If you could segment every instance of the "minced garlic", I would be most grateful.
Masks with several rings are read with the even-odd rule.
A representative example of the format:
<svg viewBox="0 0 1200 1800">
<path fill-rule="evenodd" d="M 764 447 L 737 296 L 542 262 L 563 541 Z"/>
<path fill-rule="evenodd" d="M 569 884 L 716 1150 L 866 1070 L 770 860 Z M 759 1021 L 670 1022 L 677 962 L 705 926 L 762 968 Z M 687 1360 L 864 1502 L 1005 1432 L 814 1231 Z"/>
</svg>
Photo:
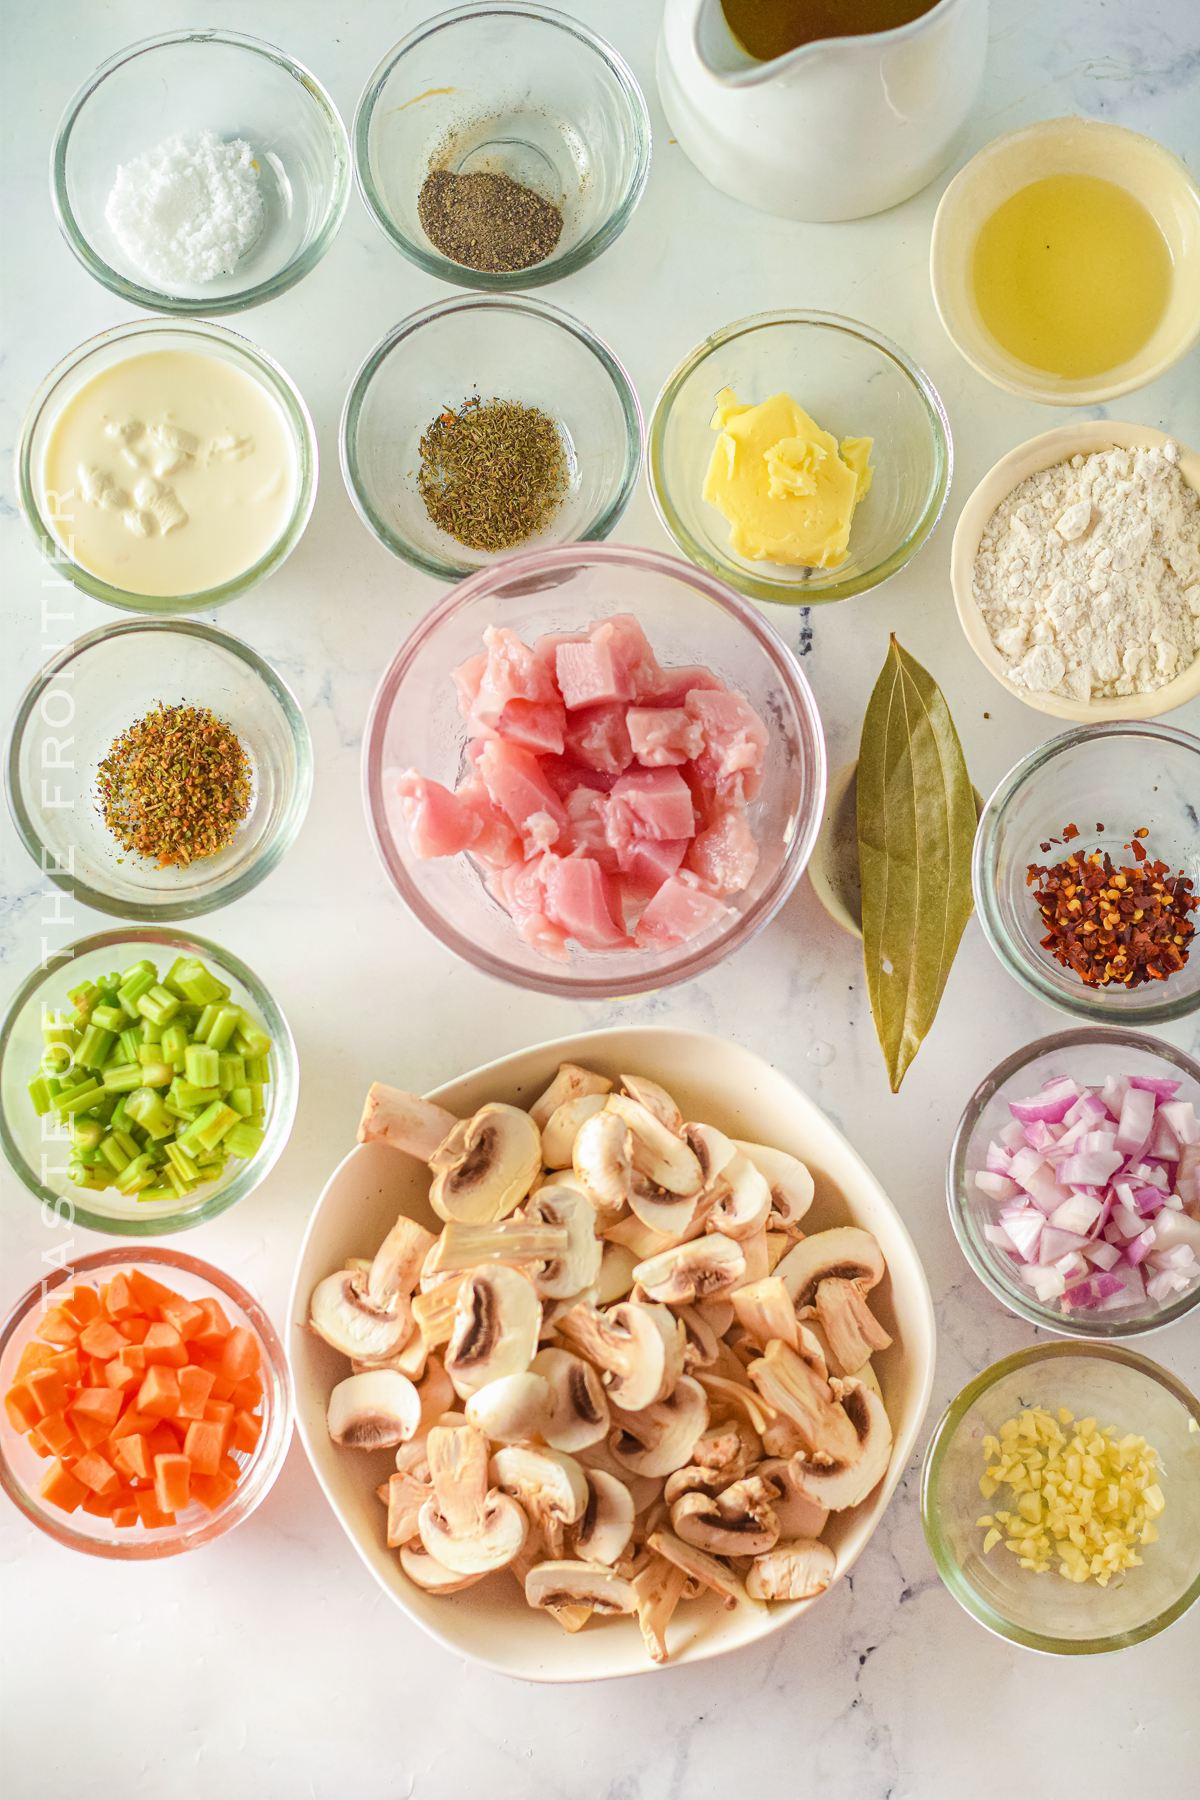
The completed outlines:
<svg viewBox="0 0 1200 1800">
<path fill-rule="evenodd" d="M 1016 1498 L 1016 1509 L 982 1516 L 975 1524 L 987 1530 L 982 1549 L 986 1555 L 1001 1541 L 1032 1572 L 1046 1572 L 1057 1553 L 1060 1575 L 1079 1584 L 1094 1578 L 1103 1587 L 1113 1574 L 1143 1562 L 1133 1546 L 1158 1539 L 1154 1521 L 1164 1511 L 1157 1452 L 1133 1433 L 1118 1439 L 1111 1426 L 1098 1430 L 1095 1417 L 1076 1421 L 1070 1410 L 1059 1408 L 1057 1421 L 1045 1408 L 1029 1408 L 1002 1426 L 999 1437 L 985 1435 L 982 1446 L 990 1462 L 978 1486 L 988 1501 L 1005 1485 Z"/>
</svg>

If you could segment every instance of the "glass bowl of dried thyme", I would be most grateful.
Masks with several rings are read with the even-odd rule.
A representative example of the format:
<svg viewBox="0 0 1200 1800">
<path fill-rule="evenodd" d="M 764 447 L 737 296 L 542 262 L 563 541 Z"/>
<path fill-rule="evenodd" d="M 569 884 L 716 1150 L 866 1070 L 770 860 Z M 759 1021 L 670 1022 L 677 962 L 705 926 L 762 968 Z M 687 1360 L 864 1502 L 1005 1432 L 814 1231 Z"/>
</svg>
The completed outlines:
<svg viewBox="0 0 1200 1800">
<path fill-rule="evenodd" d="M 1092 1022 L 1144 1026 L 1180 1019 L 1200 1006 L 1200 939 L 1195 932 L 1200 884 L 1200 738 L 1174 728 L 1147 722 L 1076 727 L 1042 745 L 1017 764 L 997 787 L 983 811 L 973 853 L 974 900 L 985 935 L 1008 972 L 1045 1003 Z"/>
<path fill-rule="evenodd" d="M 195 918 L 248 893 L 278 865 L 301 827 L 311 794 L 313 764 L 310 737 L 300 706 L 277 672 L 246 643 L 199 621 L 138 619 L 105 627 L 80 638 L 41 669 L 20 702 L 8 747 L 6 785 L 11 814 L 21 839 L 48 880 L 70 897 L 106 914 L 153 923 Z"/>
<path fill-rule="evenodd" d="M 652 132 L 644 98 L 629 68 L 612 47 L 575 18 L 522 0 L 520 4 L 471 4 L 427 20 L 388 52 L 367 81 L 351 131 L 356 178 L 366 207 L 389 243 L 426 272 L 456 285 L 491 291 L 523 289 L 560 279 L 593 261 L 624 229 L 640 200 L 649 171 Z"/>
<path fill-rule="evenodd" d="M 341 464 L 347 490 L 364 524 L 388 551 L 440 580 L 458 580 L 515 552 L 608 537 L 631 500 L 641 467 L 642 419 L 635 390 L 620 362 L 603 342 L 572 316 L 538 301 L 514 297 L 463 297 L 431 306 L 404 319 L 371 351 L 350 388 L 341 423 Z"/>
</svg>

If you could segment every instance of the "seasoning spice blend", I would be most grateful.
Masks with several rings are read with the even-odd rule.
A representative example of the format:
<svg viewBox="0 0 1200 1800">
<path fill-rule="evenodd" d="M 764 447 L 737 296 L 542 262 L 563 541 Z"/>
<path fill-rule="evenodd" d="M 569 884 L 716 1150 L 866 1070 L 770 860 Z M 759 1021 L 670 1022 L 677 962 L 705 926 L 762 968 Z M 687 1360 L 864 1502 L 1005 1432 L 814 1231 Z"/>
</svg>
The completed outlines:
<svg viewBox="0 0 1200 1800">
<path fill-rule="evenodd" d="M 1034 895 L 1048 932 L 1040 941 L 1061 965 L 1074 971 L 1087 985 L 1101 987 L 1120 983 L 1131 989 L 1152 980 L 1165 981 L 1185 965 L 1196 926 L 1188 915 L 1200 905 L 1182 871 L 1173 876 L 1167 863 L 1151 860 L 1141 840 L 1148 836 L 1148 827 L 1140 828 L 1126 847 L 1134 862 L 1119 868 L 1107 852 L 1074 853 L 1052 867 L 1028 864 L 1027 887 L 1041 882 Z M 1072 823 L 1063 829 L 1063 842 L 1070 842 L 1081 834 Z M 1043 852 L 1049 851 L 1051 840 L 1041 845 Z"/>
<path fill-rule="evenodd" d="M 494 398 L 484 403 L 478 395 L 464 402 L 456 412 L 446 408 L 430 426 L 420 441 L 419 489 L 431 521 L 466 547 L 487 552 L 501 551 L 523 543 L 544 527 L 561 505 L 568 487 L 567 462 L 560 433 L 553 420 L 536 408 Z"/>
<path fill-rule="evenodd" d="M 512 273 L 542 262 L 555 250 L 564 224 L 561 211 L 534 191 L 501 173 L 458 174 L 439 168 L 429 173 L 418 195 L 418 216 L 426 235 L 443 256 L 459 264 L 486 273 Z"/>
<path fill-rule="evenodd" d="M 250 761 L 236 732 L 208 709 L 184 705 L 161 704 L 116 739 L 98 769 L 99 809 L 106 825 L 127 852 L 134 852 L 162 866 L 184 866 L 225 849 L 249 809 L 252 790 Z"/>
</svg>

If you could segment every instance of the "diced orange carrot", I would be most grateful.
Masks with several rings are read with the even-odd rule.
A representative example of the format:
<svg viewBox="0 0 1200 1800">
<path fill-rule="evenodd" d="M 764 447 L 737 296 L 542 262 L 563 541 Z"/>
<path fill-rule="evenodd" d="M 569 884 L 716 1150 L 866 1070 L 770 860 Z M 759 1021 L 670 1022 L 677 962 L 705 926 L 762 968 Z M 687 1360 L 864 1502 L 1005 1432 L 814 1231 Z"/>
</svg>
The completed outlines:
<svg viewBox="0 0 1200 1800">
<path fill-rule="evenodd" d="M 205 1406 L 212 1388 L 214 1377 L 207 1371 L 191 1365 L 178 1370 L 180 1397 L 177 1416 L 181 1419 L 198 1420 L 205 1417 Z"/>
<path fill-rule="evenodd" d="M 138 1522 L 138 1511 L 136 1503 L 136 1496 L 131 1493 L 115 1506 L 111 1514 L 111 1522 L 114 1528 L 121 1529 L 133 1528 Z"/>
<path fill-rule="evenodd" d="M 29 1433 L 26 1441 L 38 1456 L 44 1458 L 51 1457 L 54 1453 L 49 1445 L 45 1443 L 41 1436 L 40 1427 L 34 1427 Z"/>
<path fill-rule="evenodd" d="M 82 1481 L 93 1492 L 106 1495 L 114 1493 L 120 1485 L 118 1476 L 113 1466 L 94 1451 L 90 1451 L 80 1458 L 72 1471 L 78 1480 Z"/>
<path fill-rule="evenodd" d="M 23 1382 L 17 1382 L 5 1394 L 5 1407 L 8 1418 L 14 1430 L 23 1434 L 36 1427 L 43 1414 L 31 1389 Z"/>
<path fill-rule="evenodd" d="M 65 1468 L 60 1460 L 56 1460 L 40 1481 L 38 1492 L 41 1498 L 69 1513 L 75 1511 L 87 1497 L 89 1489 Z"/>
<path fill-rule="evenodd" d="M 173 1300 L 162 1303 L 160 1310 L 164 1321 L 174 1326 L 185 1341 L 195 1338 L 199 1332 L 203 1330 L 206 1322 L 206 1315 L 200 1306 L 177 1295 Z"/>
<path fill-rule="evenodd" d="M 126 1351 L 120 1353 L 106 1365 L 106 1380 L 108 1385 L 123 1393 L 140 1386 L 145 1372 L 145 1360 L 140 1346 L 129 1345 Z"/>
<path fill-rule="evenodd" d="M 31 1371 L 26 1379 L 26 1385 L 43 1415 L 64 1410 L 70 1396 L 69 1385 L 55 1369 L 45 1368 Z"/>
<path fill-rule="evenodd" d="M 177 1372 L 172 1366 L 154 1365 L 148 1368 L 135 1402 L 139 1411 L 151 1414 L 158 1419 L 175 1415 L 179 1401 L 179 1386 Z"/>
<path fill-rule="evenodd" d="M 101 1305 L 101 1312 L 107 1314 L 108 1310 L 109 1299 L 112 1283 L 101 1283 L 98 1291 Z"/>
<path fill-rule="evenodd" d="M 75 1417 L 68 1408 L 68 1418 L 83 1448 L 93 1449 L 106 1440 L 110 1435 L 107 1427 L 103 1421 L 87 1415 Z"/>
<path fill-rule="evenodd" d="M 263 1423 L 260 1418 L 246 1411 L 239 1411 L 235 1417 L 232 1442 L 234 1448 L 249 1453 L 256 1447 Z"/>
<path fill-rule="evenodd" d="M 14 1381 L 20 1382 L 32 1371 L 53 1366 L 56 1353 L 51 1346 L 36 1340 L 31 1340 L 23 1347 L 14 1375 Z"/>
<path fill-rule="evenodd" d="M 78 1436 L 62 1412 L 56 1412 L 50 1414 L 40 1422 L 37 1428 L 40 1441 L 48 1447 L 53 1455 L 60 1457 L 71 1452 L 78 1453 L 83 1447 Z"/>
<path fill-rule="evenodd" d="M 231 1399 L 236 1410 L 253 1411 L 260 1403 L 263 1397 L 263 1384 L 259 1375 L 255 1374 L 246 1377 L 236 1383 Z"/>
<path fill-rule="evenodd" d="M 191 1463 L 187 1455 L 157 1455 L 154 1460 L 154 1491 L 156 1503 L 162 1512 L 171 1513 L 186 1510 L 190 1500 L 190 1485 Z"/>
<path fill-rule="evenodd" d="M 191 1496 L 207 1510 L 213 1513 L 235 1491 L 237 1484 L 236 1479 L 225 1474 L 220 1473 L 210 1476 L 193 1474 L 191 1485 Z"/>
<path fill-rule="evenodd" d="M 121 1320 L 119 1328 L 126 1341 L 133 1345 L 141 1346 L 144 1342 L 150 1328 L 151 1322 L 142 1315 Z"/>
<path fill-rule="evenodd" d="M 75 1323 L 81 1327 L 98 1317 L 101 1311 L 101 1306 L 99 1296 L 95 1289 L 84 1285 L 78 1285 L 73 1288 L 70 1297 L 61 1303 L 64 1309 Z"/>
<path fill-rule="evenodd" d="M 194 1422 L 189 1426 L 184 1446 L 184 1453 L 190 1460 L 195 1471 L 206 1476 L 212 1476 L 218 1473 L 222 1456 L 226 1450 L 229 1432 L 229 1427 L 222 1423 Z"/>
<path fill-rule="evenodd" d="M 153 1318 L 158 1318 L 158 1309 L 164 1301 L 171 1300 L 178 1297 L 173 1291 L 138 1269 L 131 1269 L 126 1277 L 132 1294 L 140 1304 L 141 1310 Z"/>
<path fill-rule="evenodd" d="M 183 1453 L 184 1435 L 173 1424 L 166 1420 L 158 1420 L 147 1438 L 151 1456 L 162 1454 L 174 1455 Z"/>
<path fill-rule="evenodd" d="M 128 1436 L 150 1433 L 159 1421 L 155 1418 L 139 1412 L 134 1401 L 109 1434 L 114 1443 Z"/>
<path fill-rule="evenodd" d="M 142 1304 L 134 1295 L 128 1277 L 123 1273 L 118 1273 L 110 1283 L 105 1310 L 111 1319 L 123 1322 L 141 1314 L 143 1310 Z"/>
<path fill-rule="evenodd" d="M 257 1372 L 261 1360 L 257 1336 L 247 1327 L 235 1327 L 230 1333 L 222 1353 L 220 1371 L 222 1375 L 235 1382 Z"/>
<path fill-rule="evenodd" d="M 152 1323 L 142 1344 L 147 1366 L 166 1365 L 178 1369 L 189 1362 L 188 1351 L 177 1329 L 170 1322 Z"/>
<path fill-rule="evenodd" d="M 36 1335 L 47 1343 L 66 1346 L 73 1345 L 80 1336 L 80 1330 L 62 1306 L 56 1306 L 47 1311 L 36 1328 Z"/>
<path fill-rule="evenodd" d="M 112 1430 L 121 1414 L 124 1404 L 123 1396 L 108 1385 L 84 1388 L 78 1391 L 68 1410 L 74 1422 L 81 1416 L 93 1417 L 104 1425 L 106 1435 Z"/>
<path fill-rule="evenodd" d="M 54 1352 L 50 1360 L 45 1366 L 54 1370 L 68 1385 L 81 1383 L 82 1377 L 82 1367 L 78 1352 L 74 1347 Z"/>
<path fill-rule="evenodd" d="M 112 1359 L 92 1357 L 85 1359 L 87 1365 L 81 1376 L 81 1385 L 88 1387 L 104 1387 L 109 1385 L 107 1378 L 107 1371 Z"/>
<path fill-rule="evenodd" d="M 126 1480 L 151 1481 L 153 1477 L 153 1458 L 150 1452 L 147 1437 L 140 1435 L 134 1435 L 120 1439 L 113 1450 L 113 1465 Z"/>
<path fill-rule="evenodd" d="M 203 1414 L 204 1420 L 211 1421 L 229 1422 L 231 1430 L 236 1409 L 231 1401 L 210 1399 L 206 1402 Z"/>
<path fill-rule="evenodd" d="M 218 1301 L 211 1296 L 195 1302 L 204 1315 L 204 1323 L 192 1340 L 201 1349 L 219 1352 L 232 1329 Z"/>
<path fill-rule="evenodd" d="M 218 1474 L 227 1476 L 235 1482 L 239 1480 L 241 1475 L 241 1468 L 234 1457 L 227 1452 L 221 1458 Z"/>
<path fill-rule="evenodd" d="M 103 1496 L 95 1492 L 89 1492 L 82 1503 L 81 1510 L 85 1513 L 95 1516 L 111 1519 L 115 1503 L 113 1495 Z"/>
<path fill-rule="evenodd" d="M 79 1337 L 80 1348 L 89 1356 L 107 1359 L 117 1354 L 124 1346 L 127 1341 L 112 1323 L 103 1319 L 97 1319 L 84 1327 Z"/>
<path fill-rule="evenodd" d="M 135 1503 L 141 1524 L 147 1530 L 175 1524 L 174 1513 L 164 1513 L 156 1503 L 154 1487 L 150 1486 L 136 1491 Z"/>
</svg>

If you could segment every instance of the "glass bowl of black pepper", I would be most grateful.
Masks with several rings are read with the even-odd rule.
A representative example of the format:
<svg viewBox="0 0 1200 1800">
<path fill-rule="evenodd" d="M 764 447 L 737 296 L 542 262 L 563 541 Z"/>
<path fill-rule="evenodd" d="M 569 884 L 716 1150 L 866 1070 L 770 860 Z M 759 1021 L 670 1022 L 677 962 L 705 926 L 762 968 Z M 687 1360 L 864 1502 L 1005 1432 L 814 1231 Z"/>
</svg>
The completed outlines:
<svg viewBox="0 0 1200 1800">
<path fill-rule="evenodd" d="M 1195 904 L 1200 886 L 1200 737 L 1156 722 L 1080 726 L 1041 745 L 1015 765 L 986 803 L 975 842 L 972 871 L 975 903 L 985 935 L 1002 964 L 1022 986 L 1049 1005 L 1093 1023 L 1146 1027 L 1181 1019 L 1200 1006 L 1200 913 Z"/>
<path fill-rule="evenodd" d="M 349 390 L 341 422 L 341 467 L 350 499 L 369 530 L 389 552 L 439 580 L 457 581 L 516 552 L 608 537 L 626 510 L 639 478 L 643 440 L 641 412 L 632 382 L 611 350 L 581 322 L 555 307 L 521 296 L 468 296 L 441 302 L 403 319 L 368 355 Z"/>
<path fill-rule="evenodd" d="M 457 285 L 492 291 L 522 289 L 560 279 L 592 262 L 623 231 L 639 202 L 650 169 L 651 129 L 645 102 L 630 69 L 611 46 L 573 17 L 524 2 L 463 6 L 426 21 L 387 53 L 366 84 L 354 120 L 352 139 L 356 179 L 366 207 L 387 241 L 426 272 Z"/>
<path fill-rule="evenodd" d="M 277 866 L 299 831 L 309 803 L 313 770 L 311 741 L 301 708 L 280 675 L 245 642 L 200 621 L 136 619 L 85 634 L 40 669 L 20 701 L 10 738 L 5 769 L 9 808 L 20 837 L 39 868 L 41 886 L 61 890 L 41 902 L 45 918 L 68 923 L 74 901 L 120 918 L 157 923 L 199 917 L 247 894 Z"/>
</svg>

